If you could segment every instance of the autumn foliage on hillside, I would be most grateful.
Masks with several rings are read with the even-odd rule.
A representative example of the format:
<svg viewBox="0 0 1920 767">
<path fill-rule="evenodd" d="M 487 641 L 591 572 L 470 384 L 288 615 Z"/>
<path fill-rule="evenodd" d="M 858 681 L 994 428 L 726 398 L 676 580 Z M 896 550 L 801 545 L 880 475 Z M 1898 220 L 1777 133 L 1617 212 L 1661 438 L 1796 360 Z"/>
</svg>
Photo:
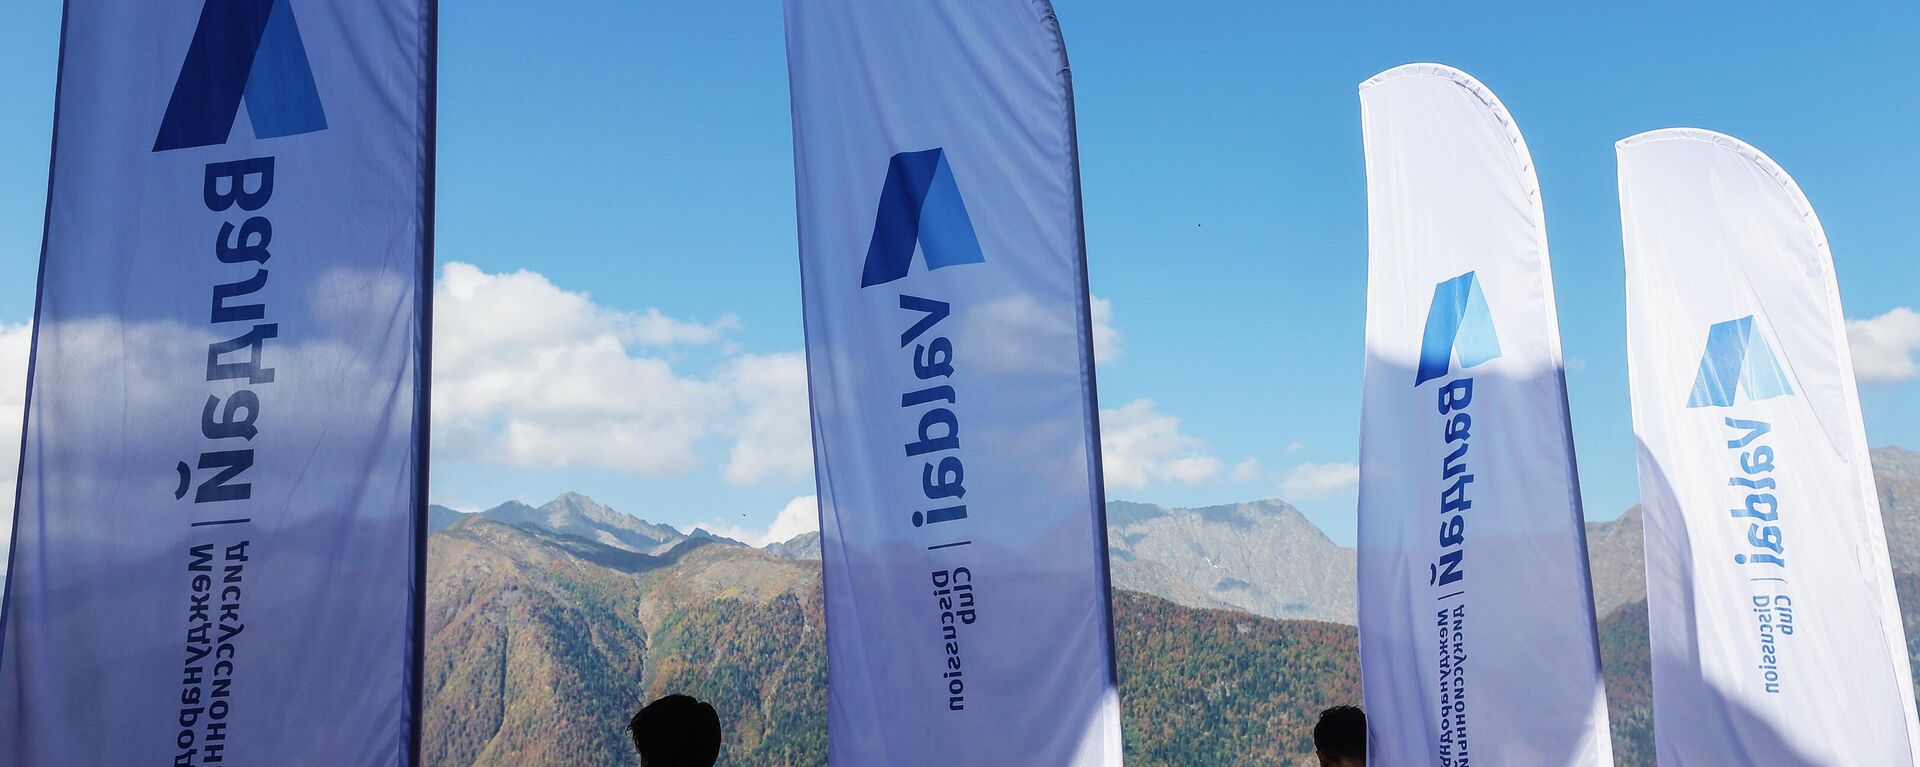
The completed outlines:
<svg viewBox="0 0 1920 767">
<path fill-rule="evenodd" d="M 1115 624 L 1128 765 L 1264 765 L 1293 763 L 1312 754 L 1311 729 L 1320 711 L 1333 705 L 1361 703 L 1356 634 L 1352 626 L 1312 621 L 1276 621 L 1231 611 L 1190 609 L 1134 591 L 1114 594 Z"/>
<path fill-rule="evenodd" d="M 532 531 L 476 521 L 435 536 L 430 565 L 425 749 L 433 765 L 629 765 L 634 762 L 624 731 L 627 715 L 646 701 L 676 691 L 711 701 L 722 714 L 726 730 L 724 765 L 815 765 L 827 762 L 826 661 L 816 563 L 780 560 L 749 550 L 712 546 L 672 561 L 592 561 Z M 1310 728 L 1320 708 L 1360 701 L 1354 630 L 1338 624 L 1266 619 L 1237 612 L 1186 608 L 1148 595 L 1117 591 L 1114 605 L 1127 763 L 1139 765 L 1291 764 L 1311 753 Z"/>
</svg>

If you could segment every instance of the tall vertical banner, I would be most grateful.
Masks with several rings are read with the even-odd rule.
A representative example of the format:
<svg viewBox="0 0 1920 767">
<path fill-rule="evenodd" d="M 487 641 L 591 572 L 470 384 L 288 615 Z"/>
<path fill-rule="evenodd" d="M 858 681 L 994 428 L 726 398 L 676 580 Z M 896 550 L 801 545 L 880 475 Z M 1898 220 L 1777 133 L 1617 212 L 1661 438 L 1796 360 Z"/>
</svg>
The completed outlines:
<svg viewBox="0 0 1920 767">
<path fill-rule="evenodd" d="M 1110 616 L 1092 351 L 1070 73 L 1055 15 L 1046 0 L 788 0 L 785 11 L 793 107 L 799 236 L 815 458 L 821 513 L 827 644 L 830 760 L 837 765 L 1119 765 L 1122 753 Z"/>
<path fill-rule="evenodd" d="M 1368 183 L 1369 257 L 1358 542 L 1361 660 L 1375 765 L 1611 765 L 1612 760 L 1544 220 L 1532 160 L 1512 117 L 1489 89 L 1461 71 L 1433 64 L 1413 64 L 1386 71 L 1360 85 Z"/>
<path fill-rule="evenodd" d="M 23 765 L 411 765 L 417 763 L 424 562 L 428 312 L 431 270 L 433 0 L 332 3 L 313 0 L 68 1 L 63 32 L 51 175 L 13 543 L 0 630 L 0 763 Z"/>
<path fill-rule="evenodd" d="M 1656 743 L 1662 764 L 1920 764 L 1920 738 L 1907 651 L 1872 474 L 1833 263 L 1822 227 L 1798 185 L 1767 156 L 1737 139 L 1703 130 L 1669 129 L 1634 136 L 1617 144 L 1626 259 L 1631 388 L 1644 508 Z"/>
</svg>

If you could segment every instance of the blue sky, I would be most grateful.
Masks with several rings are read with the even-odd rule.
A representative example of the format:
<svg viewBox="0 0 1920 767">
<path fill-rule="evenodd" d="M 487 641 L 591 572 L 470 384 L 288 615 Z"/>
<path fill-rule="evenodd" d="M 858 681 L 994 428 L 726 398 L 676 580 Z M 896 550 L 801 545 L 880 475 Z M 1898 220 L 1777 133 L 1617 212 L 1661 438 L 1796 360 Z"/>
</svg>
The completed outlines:
<svg viewBox="0 0 1920 767">
<path fill-rule="evenodd" d="M 1920 76 L 1920 6 L 1908 3 L 1737 4 L 1457 4 L 1241 3 L 1056 0 L 1075 70 L 1091 277 L 1119 340 L 1099 371 L 1121 498 L 1190 505 L 1288 496 L 1344 543 L 1352 540 L 1351 464 L 1356 456 L 1365 268 L 1365 196 L 1356 84 L 1377 71 L 1413 60 L 1463 67 L 1499 93 L 1525 132 L 1543 185 L 1588 517 L 1611 518 L 1637 499 L 1625 365 L 1622 264 L 1612 142 L 1646 129 L 1685 124 L 1725 131 L 1761 147 L 1797 177 L 1826 224 L 1850 318 L 1869 320 L 1879 374 L 1861 386 L 1870 442 L 1920 447 L 1920 381 L 1901 365 L 1920 345 L 1920 333 L 1893 310 L 1920 306 L 1920 100 L 1910 95 Z M 471 509 L 513 498 L 539 502 L 570 488 L 653 520 L 764 535 L 779 512 L 813 491 L 791 376 L 802 344 L 784 45 L 777 2 L 518 4 L 471 0 L 442 8 L 439 257 L 461 264 L 442 305 L 494 331 L 466 331 L 444 391 L 474 394 L 448 407 L 432 484 L 436 500 Z M 0 326 L 30 320 L 42 212 L 58 28 L 57 3 L 28 1 L 0 9 Z M 531 408 L 509 390 L 487 392 L 489 370 L 538 389 L 564 370 L 603 395 L 590 407 Z"/>
</svg>

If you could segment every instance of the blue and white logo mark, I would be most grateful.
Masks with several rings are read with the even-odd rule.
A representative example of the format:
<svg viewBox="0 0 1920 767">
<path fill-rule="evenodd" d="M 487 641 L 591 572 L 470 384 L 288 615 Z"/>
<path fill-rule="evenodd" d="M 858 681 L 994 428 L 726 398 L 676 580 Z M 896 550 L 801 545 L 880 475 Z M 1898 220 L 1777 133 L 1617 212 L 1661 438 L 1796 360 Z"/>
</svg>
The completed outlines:
<svg viewBox="0 0 1920 767">
<path fill-rule="evenodd" d="M 227 143 L 243 98 L 256 138 L 275 138 L 325 130 L 328 126 L 290 0 L 206 0 L 154 145 L 154 152 Z"/>
<path fill-rule="evenodd" d="M 892 282 L 907 276 L 917 245 L 929 270 L 985 261 L 962 198 L 942 148 L 927 150 L 897 153 L 891 158 L 863 271 L 861 288 Z"/>
<path fill-rule="evenodd" d="M 1462 368 L 1472 368 L 1501 356 L 1501 349 L 1488 306 L 1475 272 L 1470 271 L 1436 285 L 1425 328 L 1415 386 L 1448 374 L 1456 351 Z"/>
<path fill-rule="evenodd" d="M 1754 316 L 1748 316 L 1715 324 L 1710 328 L 1706 348 L 1687 407 L 1727 407 L 1734 404 L 1737 392 L 1744 392 L 1748 400 L 1757 401 L 1795 394 L 1784 371 L 1764 336 L 1754 333 Z"/>
</svg>

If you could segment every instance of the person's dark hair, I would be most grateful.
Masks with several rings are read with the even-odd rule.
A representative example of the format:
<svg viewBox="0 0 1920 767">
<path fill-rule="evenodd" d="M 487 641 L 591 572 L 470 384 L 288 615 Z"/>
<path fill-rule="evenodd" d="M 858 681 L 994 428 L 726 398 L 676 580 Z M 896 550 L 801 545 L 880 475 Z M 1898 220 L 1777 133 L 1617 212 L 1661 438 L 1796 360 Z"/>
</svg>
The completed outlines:
<svg viewBox="0 0 1920 767">
<path fill-rule="evenodd" d="M 676 694 L 664 697 L 649 704 L 632 717 L 628 728 L 635 748 L 640 753 L 644 767 L 711 767 L 717 761 L 722 741 L 722 733 L 718 716 L 713 706 L 685 695 Z"/>
<path fill-rule="evenodd" d="M 1359 708 L 1347 705 L 1331 707 L 1322 712 L 1313 732 L 1315 746 L 1323 764 L 1346 764 L 1365 765 L 1367 753 L 1367 730 L 1365 713 Z"/>
</svg>

